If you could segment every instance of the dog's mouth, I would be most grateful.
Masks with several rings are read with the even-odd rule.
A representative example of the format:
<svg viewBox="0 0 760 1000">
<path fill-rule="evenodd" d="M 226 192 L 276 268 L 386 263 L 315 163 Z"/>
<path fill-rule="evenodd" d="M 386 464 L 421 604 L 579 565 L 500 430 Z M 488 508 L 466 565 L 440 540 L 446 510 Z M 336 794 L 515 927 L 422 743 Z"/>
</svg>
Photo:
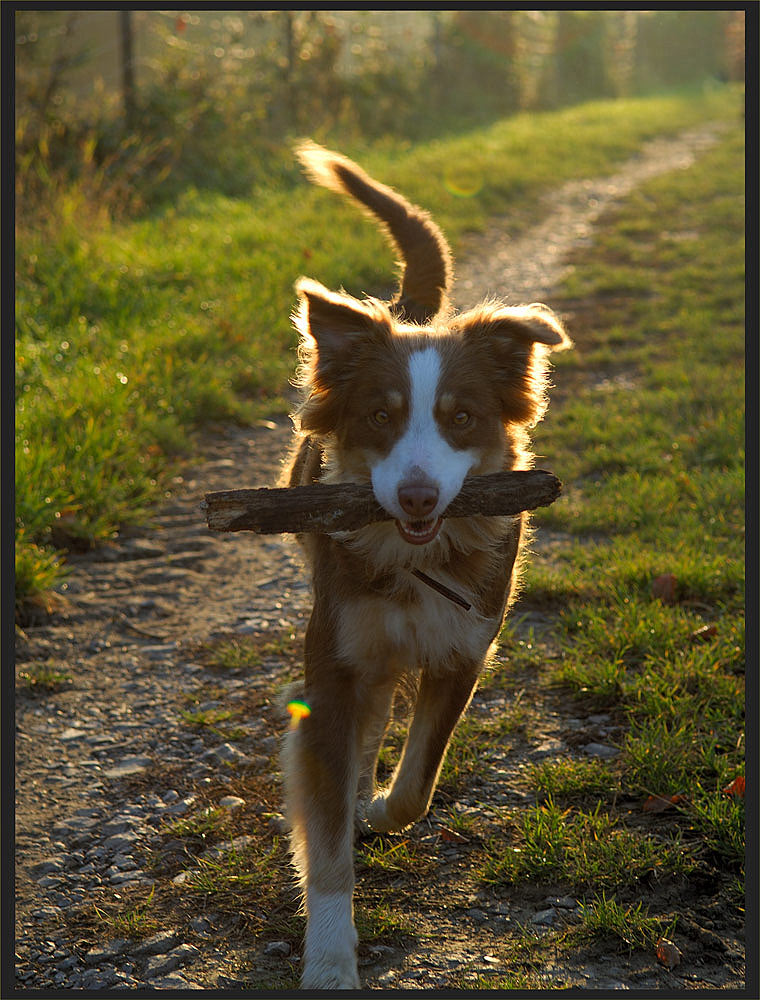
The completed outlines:
<svg viewBox="0 0 760 1000">
<path fill-rule="evenodd" d="M 444 520 L 440 517 L 435 520 L 403 522 L 399 520 L 395 522 L 401 536 L 405 541 L 411 544 L 420 545 L 426 544 L 434 540 L 438 534 Z"/>
</svg>

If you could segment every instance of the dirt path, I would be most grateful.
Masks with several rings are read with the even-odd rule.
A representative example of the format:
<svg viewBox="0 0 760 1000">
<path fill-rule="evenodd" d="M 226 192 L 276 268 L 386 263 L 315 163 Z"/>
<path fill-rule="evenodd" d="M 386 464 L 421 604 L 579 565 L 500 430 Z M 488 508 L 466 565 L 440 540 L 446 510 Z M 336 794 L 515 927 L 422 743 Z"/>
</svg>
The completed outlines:
<svg viewBox="0 0 760 1000">
<path fill-rule="evenodd" d="M 291 541 L 250 536 L 211 537 L 204 529 L 197 505 L 205 491 L 237 485 L 272 484 L 289 441 L 290 422 L 279 418 L 247 430 L 223 428 L 207 438 L 201 460 L 173 483 L 172 493 L 149 526 L 85 556 L 73 556 L 65 612 L 19 636 L 17 655 L 16 904 L 18 985 L 23 988 L 212 988 L 239 977 L 242 963 L 251 981 L 277 982 L 283 965 L 295 969 L 298 959 L 288 941 L 247 940 L 233 946 L 215 936 L 213 914 L 186 914 L 145 945 L 111 929 L 94 941 L 80 915 L 94 903 L 141 897 L 163 873 L 145 865 L 145 847 L 155 843 L 162 823 L 192 812 L 193 798 L 230 793 L 253 800 L 258 781 L 269 797 L 282 716 L 268 697 L 291 675 L 287 658 L 265 644 L 274 637 L 286 644 L 303 632 L 310 596 Z M 550 299 L 571 248 L 592 238 L 594 221 L 612 203 L 651 175 L 685 166 L 716 139 L 717 128 L 703 128 L 651 143 L 609 178 L 569 183 L 546 198 L 543 222 L 518 239 L 509 240 L 509 220 L 495 220 L 488 232 L 471 240 L 458 266 L 457 300 L 464 308 L 488 293 L 508 293 L 511 301 Z M 419 945 L 379 948 L 363 953 L 363 975 L 368 985 L 379 988 L 451 986 L 463 971 L 493 973 L 491 950 L 504 928 L 567 905 L 531 891 L 494 904 L 461 876 L 461 850 L 451 842 L 443 848 L 437 881 L 446 887 L 446 901 Z M 476 796 L 457 805 L 462 811 L 484 809 L 483 801 L 510 802 L 509 777 L 524 761 L 562 750 L 569 723 L 588 740 L 614 740 L 615 733 L 604 717 L 576 720 L 546 692 L 543 698 L 543 727 L 513 755 L 495 756 Z M 558 971 L 568 983 L 593 988 L 742 987 L 725 954 L 696 975 L 675 975 L 642 962 L 609 959 Z M 250 637 L 261 644 L 265 654 L 253 678 L 209 670 L 197 646 L 223 636 Z M 189 724 L 183 712 L 244 704 L 254 690 L 262 712 L 237 728 L 233 740 Z M 23 677 L 41 664 L 69 673 L 71 680 L 49 693 L 30 691 Z M 277 798 L 245 805 L 280 830 Z M 549 622 L 523 604 L 523 625 L 545 633 Z M 553 538 L 537 538 L 535 559 L 549 558 Z M 472 712 L 498 711 L 499 705 L 479 695 Z M 434 835 L 435 817 L 419 832 L 420 842 Z"/>
</svg>

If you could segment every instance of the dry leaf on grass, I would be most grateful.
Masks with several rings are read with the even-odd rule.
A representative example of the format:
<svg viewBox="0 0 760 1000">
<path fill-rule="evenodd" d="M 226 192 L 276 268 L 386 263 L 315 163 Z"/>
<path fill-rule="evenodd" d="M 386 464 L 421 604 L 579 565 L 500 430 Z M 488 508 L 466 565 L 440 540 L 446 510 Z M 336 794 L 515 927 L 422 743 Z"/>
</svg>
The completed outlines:
<svg viewBox="0 0 760 1000">
<path fill-rule="evenodd" d="M 658 961 L 668 969 L 675 968 L 680 962 L 682 954 L 676 945 L 667 939 L 663 938 L 658 940 L 656 947 L 656 956 Z"/>
<path fill-rule="evenodd" d="M 440 829 L 440 836 L 443 841 L 455 843 L 467 843 L 468 839 L 455 831 L 444 827 Z"/>
<path fill-rule="evenodd" d="M 675 794 L 671 796 L 649 795 L 642 808 L 645 811 L 653 813 L 661 813 L 681 803 L 686 801 L 686 796 L 679 794 Z"/>
<path fill-rule="evenodd" d="M 717 626 L 713 624 L 707 624 L 694 631 L 690 637 L 692 641 L 704 641 L 717 635 L 718 631 Z"/>
<path fill-rule="evenodd" d="M 727 795 L 741 798 L 745 798 L 745 776 L 739 775 L 728 785 L 722 789 L 722 792 Z"/>
</svg>

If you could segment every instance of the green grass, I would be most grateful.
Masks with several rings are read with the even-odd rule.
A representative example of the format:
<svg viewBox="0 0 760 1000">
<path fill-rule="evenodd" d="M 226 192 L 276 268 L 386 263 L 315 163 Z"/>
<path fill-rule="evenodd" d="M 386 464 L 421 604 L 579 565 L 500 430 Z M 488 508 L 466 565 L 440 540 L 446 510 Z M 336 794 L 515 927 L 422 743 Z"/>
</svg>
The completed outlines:
<svg viewBox="0 0 760 1000">
<path fill-rule="evenodd" d="M 147 937 L 158 931 L 160 927 L 157 917 L 152 908 L 154 900 L 155 887 L 151 887 L 150 891 L 143 900 L 131 900 L 124 905 L 101 908 L 93 905 L 94 912 L 101 924 L 106 926 L 110 935 L 117 937 L 124 936 L 140 939 Z"/>
<path fill-rule="evenodd" d="M 603 221 L 593 247 L 577 252 L 564 292 L 551 304 L 568 311 L 577 351 L 558 362 L 554 408 L 536 433 L 536 451 L 565 481 L 564 498 L 534 517 L 539 529 L 561 531 L 564 544 L 552 550 L 551 563 L 529 563 L 522 601 L 553 611 L 552 641 L 562 655 L 542 668 L 505 628 L 503 646 L 518 668 L 539 670 L 550 692 L 572 700 L 574 716 L 604 710 L 618 726 L 620 755 L 612 762 L 559 759 L 532 766 L 526 778 L 541 800 L 534 806 L 507 814 L 507 831 L 493 838 L 481 875 L 486 882 L 501 886 L 528 881 L 559 884 L 577 896 L 602 889 L 605 894 L 583 905 L 581 924 L 566 936 L 563 949 L 609 934 L 634 947 L 647 947 L 672 929 L 672 919 L 629 902 L 638 885 L 679 880 L 685 907 L 698 905 L 700 880 L 709 879 L 727 914 L 743 911 L 744 800 L 721 791 L 744 770 L 744 544 L 743 139 L 737 127 L 693 166 L 647 183 Z M 649 795 L 680 796 L 666 813 L 650 815 L 643 808 Z M 653 584 L 664 573 L 674 577 L 673 596 L 662 600 Z"/>
<path fill-rule="evenodd" d="M 405 939 L 416 936 L 414 922 L 385 903 L 370 907 L 358 905 L 355 912 L 355 921 L 360 940 L 365 944 L 377 941 L 392 945 L 402 945 Z"/>
<path fill-rule="evenodd" d="M 610 812 L 598 805 L 592 810 L 562 809 L 550 798 L 547 803 L 528 808 L 513 817 L 513 837 L 505 848 L 501 842 L 493 842 L 482 875 L 486 883 L 509 884 L 531 879 L 546 884 L 569 883 L 585 892 L 595 887 L 620 891 L 634 887 L 646 877 L 686 873 L 695 866 L 685 853 L 677 836 L 669 844 L 663 844 L 661 838 L 628 829 Z"/>
<path fill-rule="evenodd" d="M 612 798 L 618 786 L 617 776 L 609 764 L 595 759 L 585 760 L 561 759 L 556 761 L 544 762 L 532 766 L 527 779 L 539 794 L 564 801 L 600 796 L 604 798 Z"/>
<path fill-rule="evenodd" d="M 423 863 L 416 845 L 407 839 L 399 839 L 376 836 L 370 841 L 361 843 L 357 850 L 357 860 L 364 868 L 377 872 L 407 872 Z"/>
<path fill-rule="evenodd" d="M 537 447 L 561 468 L 567 496 L 536 519 L 575 538 L 562 553 L 559 575 L 566 576 L 560 622 L 563 655 L 555 680 L 592 704 L 613 707 L 628 723 L 619 766 L 622 789 L 628 794 L 684 794 L 683 823 L 715 857 L 741 871 L 743 852 L 743 801 L 721 797 L 720 789 L 744 769 L 744 586 L 743 145 L 738 129 L 690 169 L 665 176 L 639 189 L 601 230 L 595 249 L 579 255 L 567 286 L 568 304 L 582 310 L 599 302 L 610 258 L 621 260 L 632 287 L 647 283 L 647 297 L 627 296 L 604 306 L 600 324 L 578 330 L 581 360 L 556 377 L 561 387 L 566 373 L 568 386 L 556 413 L 539 432 Z M 594 393 L 582 382 L 589 358 L 596 371 L 635 370 L 635 387 Z M 651 584 L 662 573 L 675 577 L 674 603 L 660 601 Z M 538 595 L 547 591 L 546 575 L 538 574 Z M 595 365 L 592 358 L 607 349 L 611 358 Z M 701 638 L 695 633 L 709 623 L 714 633 Z M 646 255 L 635 253 L 640 239 L 646 239 Z"/>
<path fill-rule="evenodd" d="M 632 950 L 637 948 L 652 951 L 661 937 L 669 938 L 677 922 L 677 918 L 667 922 L 661 919 L 649 916 L 647 910 L 641 902 L 634 905 L 624 906 L 602 893 L 580 907 L 580 924 L 572 930 L 570 936 L 574 943 L 586 942 L 590 940 L 601 939 L 606 942 L 612 939 Z"/>
<path fill-rule="evenodd" d="M 70 685 L 73 679 L 72 675 L 67 671 L 61 669 L 53 660 L 42 662 L 34 662 L 28 665 L 24 670 L 19 673 L 19 677 L 31 692 L 50 692 L 62 689 Z"/>
<path fill-rule="evenodd" d="M 371 225 L 356 225 L 356 213 L 329 194 L 308 188 L 294 168 L 260 185 L 249 199 L 188 190 L 173 205 L 136 221 L 116 222 L 75 185 L 52 196 L 45 214 L 24 220 L 17 234 L 16 492 L 17 543 L 21 557 L 16 590 L 21 612 L 28 599 L 60 581 L 59 564 L 48 548 L 55 537 L 82 545 L 112 536 L 122 525 L 141 520 L 165 488 L 174 460 L 190 453 L 196 429 L 212 421 L 250 421 L 265 412 L 284 409 L 294 362 L 294 336 L 289 323 L 295 278 L 307 272 L 332 287 L 375 292 L 387 286 L 393 257 Z M 519 116 L 466 134 L 413 146 L 403 142 L 347 149 L 375 173 L 430 209 L 456 245 L 467 230 L 482 228 L 490 213 L 513 212 L 516 229 L 528 222 L 540 193 L 568 178 L 606 172 L 651 136 L 731 114 L 737 95 L 728 89 L 707 95 L 592 103 L 556 112 Z M 461 195 L 463 172 L 468 174 L 467 197 Z M 718 441 L 731 430 L 714 426 Z"/>
</svg>

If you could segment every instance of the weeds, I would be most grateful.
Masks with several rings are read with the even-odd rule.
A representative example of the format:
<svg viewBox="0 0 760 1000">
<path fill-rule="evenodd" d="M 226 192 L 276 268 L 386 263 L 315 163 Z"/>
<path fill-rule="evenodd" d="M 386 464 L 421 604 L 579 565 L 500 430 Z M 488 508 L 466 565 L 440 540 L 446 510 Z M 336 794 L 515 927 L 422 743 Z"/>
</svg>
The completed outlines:
<svg viewBox="0 0 760 1000">
<path fill-rule="evenodd" d="M 584 798 L 599 796 L 603 798 L 612 798 L 618 787 L 618 777 L 610 765 L 598 760 L 576 760 L 568 759 L 534 764 L 527 775 L 528 782 L 540 793 L 554 800 Z"/>
<path fill-rule="evenodd" d="M 638 949 L 653 950 L 659 938 L 671 936 L 677 924 L 677 917 L 668 922 L 660 918 L 650 917 L 646 909 L 641 902 L 634 905 L 624 906 L 603 893 L 594 897 L 590 903 L 583 903 L 580 907 L 580 923 L 570 931 L 568 936 L 576 943 L 599 939 L 616 939 L 630 950 Z"/>
<path fill-rule="evenodd" d="M 418 851 L 413 843 L 407 839 L 399 840 L 378 836 L 370 842 L 363 842 L 357 853 L 357 858 L 363 866 L 374 871 L 389 872 L 408 872 L 415 866 L 419 866 L 421 859 Z"/>
<path fill-rule="evenodd" d="M 228 811 L 222 808 L 206 807 L 188 817 L 181 817 L 168 823 L 165 829 L 166 833 L 175 837 L 206 840 L 210 838 L 215 840 L 222 837 L 228 833 L 229 815 Z"/>
<path fill-rule="evenodd" d="M 57 666 L 54 661 L 45 661 L 47 662 L 30 664 L 27 668 L 19 673 L 19 678 L 24 681 L 28 689 L 33 692 L 53 692 L 70 685 L 73 679 L 71 674 Z"/>
<path fill-rule="evenodd" d="M 619 818 L 597 805 L 593 810 L 560 809 L 550 797 L 546 803 L 530 807 L 514 817 L 514 839 L 507 845 L 493 841 L 482 875 L 486 882 L 507 884 L 526 879 L 552 883 L 565 882 L 584 887 L 596 886 L 616 889 L 633 886 L 647 876 L 688 872 L 694 866 L 684 852 L 677 836 L 665 845 L 660 839 L 626 828 Z"/>
<path fill-rule="evenodd" d="M 148 896 L 143 900 L 111 912 L 92 906 L 99 921 L 109 927 L 112 933 L 118 936 L 126 936 L 130 938 L 144 938 L 156 932 L 159 928 L 157 916 L 152 910 L 155 888 L 152 886 Z"/>
</svg>

